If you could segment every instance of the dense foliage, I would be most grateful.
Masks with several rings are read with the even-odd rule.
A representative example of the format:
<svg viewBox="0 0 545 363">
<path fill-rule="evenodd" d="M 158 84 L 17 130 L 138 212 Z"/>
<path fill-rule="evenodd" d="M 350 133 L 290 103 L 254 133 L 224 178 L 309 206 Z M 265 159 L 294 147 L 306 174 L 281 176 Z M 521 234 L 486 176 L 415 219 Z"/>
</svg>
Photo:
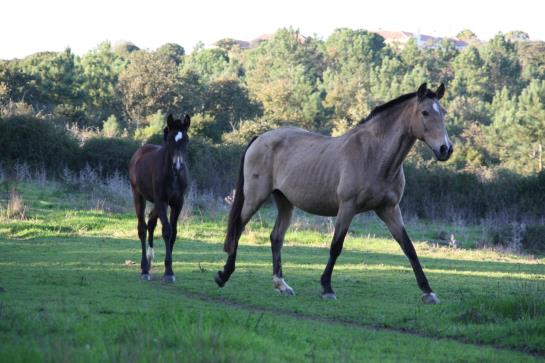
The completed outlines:
<svg viewBox="0 0 545 363">
<path fill-rule="evenodd" d="M 420 45 L 413 39 L 402 47 L 387 45 L 381 35 L 363 30 L 337 29 L 325 40 L 303 36 L 293 29 L 280 29 L 268 40 L 262 41 L 247 49 L 241 49 L 234 40 L 225 39 L 212 48 L 197 46 L 190 54 L 180 45 L 168 43 L 154 51 L 142 50 L 130 43 L 113 46 L 106 42 L 80 57 L 70 51 L 37 53 L 20 60 L 0 61 L 0 108 L 5 128 L 14 123 L 13 115 L 30 115 L 35 117 L 36 128 L 43 127 L 44 120 L 88 133 L 77 140 L 83 145 L 77 164 L 90 163 L 110 170 L 123 167 L 126 160 L 112 161 L 116 157 L 125 157 L 137 145 L 129 140 L 159 142 L 164 116 L 168 113 L 192 115 L 191 135 L 194 145 L 191 157 L 193 173 L 202 188 L 212 188 L 224 192 L 235 174 L 229 168 L 238 162 L 238 152 L 251 136 L 282 125 L 291 124 L 328 134 L 338 135 L 353 127 L 376 106 L 404 93 L 413 92 L 423 81 L 435 85 L 444 82 L 448 91 L 442 105 L 448 110 L 447 123 L 456 151 L 449 162 L 439 167 L 459 174 L 460 183 L 470 185 L 501 181 L 498 175 L 534 175 L 543 170 L 543 152 L 545 141 L 545 42 L 528 40 L 524 32 L 499 33 L 488 42 L 480 42 L 469 29 L 458 34 L 469 43 L 464 49 L 457 49 L 452 41 L 445 39 L 439 43 Z M 0 162 L 10 164 L 17 156 L 33 163 L 63 162 L 68 165 L 75 165 L 71 158 L 63 159 L 63 152 L 51 151 L 58 157 L 49 159 L 47 151 L 19 151 L 31 138 L 22 132 L 16 141 L 4 131 Z M 421 144 L 409 156 L 409 161 L 418 168 L 429 168 L 433 162 L 431 155 Z M 467 205 L 464 197 L 461 192 L 456 198 L 458 204 Z M 19 126 L 26 128 L 31 120 L 24 116 Z M 56 147 L 70 142 L 60 135 Z"/>
</svg>

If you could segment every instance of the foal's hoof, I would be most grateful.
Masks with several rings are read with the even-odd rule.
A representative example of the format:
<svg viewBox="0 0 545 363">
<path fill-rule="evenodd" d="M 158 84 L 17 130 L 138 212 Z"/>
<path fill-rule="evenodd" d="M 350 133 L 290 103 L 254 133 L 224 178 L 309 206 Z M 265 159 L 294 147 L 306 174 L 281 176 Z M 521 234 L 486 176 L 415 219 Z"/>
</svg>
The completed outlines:
<svg viewBox="0 0 545 363">
<path fill-rule="evenodd" d="M 220 288 L 224 286 L 225 284 L 225 282 L 222 277 L 222 271 L 217 271 L 214 275 L 214 280 L 216 283 Z"/>
<path fill-rule="evenodd" d="M 440 301 L 436 295 L 436 294 L 432 292 L 430 293 L 426 293 L 422 294 L 422 300 L 424 304 L 439 304 L 440 302 Z"/>
<path fill-rule="evenodd" d="M 322 293 L 322 299 L 327 300 L 336 300 L 336 294 L 333 292 L 329 292 L 331 293 Z"/>
<path fill-rule="evenodd" d="M 293 289 L 286 283 L 284 279 L 275 275 L 274 274 L 272 279 L 273 283 L 273 286 L 277 292 L 283 295 L 290 296 L 294 296 L 295 294 Z"/>
<path fill-rule="evenodd" d="M 283 289 L 276 288 L 276 290 L 279 294 L 287 296 L 295 296 L 295 294 L 294 290 L 290 287 Z"/>
<path fill-rule="evenodd" d="M 150 274 L 141 274 L 140 276 L 141 280 L 146 281 L 150 281 L 151 279 L 151 278 Z"/>
<path fill-rule="evenodd" d="M 163 281 L 169 283 L 174 283 L 175 281 L 175 275 L 164 275 L 163 277 Z"/>
</svg>

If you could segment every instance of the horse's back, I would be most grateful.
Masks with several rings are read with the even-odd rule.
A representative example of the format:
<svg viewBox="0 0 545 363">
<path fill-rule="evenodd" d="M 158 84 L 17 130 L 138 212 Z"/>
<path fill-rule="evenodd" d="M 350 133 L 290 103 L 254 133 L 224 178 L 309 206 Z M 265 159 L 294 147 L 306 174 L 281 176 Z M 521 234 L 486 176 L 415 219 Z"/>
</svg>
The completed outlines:
<svg viewBox="0 0 545 363">
<path fill-rule="evenodd" d="M 279 190 L 294 204 L 300 208 L 318 214 L 329 215 L 336 212 L 337 206 L 336 199 L 336 189 L 339 179 L 339 167 L 338 152 L 340 145 L 339 139 L 307 131 L 299 128 L 287 127 L 266 132 L 257 138 L 248 149 L 245 158 L 244 172 L 245 180 L 245 192 L 251 190 L 260 194 L 269 193 L 273 190 Z M 316 194 L 322 196 L 317 199 L 308 194 Z"/>
</svg>

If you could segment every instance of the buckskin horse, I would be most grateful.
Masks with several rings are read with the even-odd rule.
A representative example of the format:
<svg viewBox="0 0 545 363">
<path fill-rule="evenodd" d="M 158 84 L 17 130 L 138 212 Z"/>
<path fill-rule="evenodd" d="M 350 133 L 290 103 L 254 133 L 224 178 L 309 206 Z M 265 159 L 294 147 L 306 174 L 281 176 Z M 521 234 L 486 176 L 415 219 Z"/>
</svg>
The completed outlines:
<svg viewBox="0 0 545 363">
<path fill-rule="evenodd" d="M 141 242 L 142 255 L 141 260 L 141 278 L 146 281 L 151 279 L 149 272 L 154 257 L 153 244 L 153 234 L 159 218 L 162 225 L 162 235 L 165 242 L 165 269 L 163 280 L 167 282 L 174 282 L 175 278 L 172 268 L 172 252 L 177 232 L 177 221 L 184 203 L 184 194 L 188 185 L 188 171 L 186 166 L 188 137 L 187 132 L 190 125 L 190 118 L 186 114 L 183 120 L 175 119 L 169 114 L 163 136 L 164 141 L 162 146 L 147 144 L 141 147 L 135 152 L 130 161 L 129 168 L 129 176 L 138 224 L 138 235 Z M 152 202 L 154 206 L 149 215 L 148 224 L 145 223 L 145 213 L 146 201 Z M 170 205 L 170 223 L 167 217 L 167 209 Z M 146 231 L 148 235 L 148 244 L 146 252 Z"/>
<path fill-rule="evenodd" d="M 325 216 L 336 216 L 335 228 L 330 250 L 329 260 L 321 277 L 322 298 L 335 300 L 336 296 L 331 284 L 332 272 L 336 261 L 341 252 L 350 223 L 356 214 L 367 211 L 374 211 L 385 224 L 411 263 L 424 303 L 440 303 L 428 282 L 411 241 L 405 229 L 399 205 L 405 186 L 403 162 L 416 140 L 421 140 L 429 146 L 439 161 L 447 161 L 453 150 L 444 125 L 445 111 L 438 102 L 444 96 L 445 88 L 442 83 L 435 92 L 429 90 L 424 82 L 415 93 L 406 94 L 377 107 L 358 125 L 342 136 L 330 137 L 293 127 L 281 128 L 264 133 L 250 142 L 242 157 L 234 201 L 230 211 L 224 249 L 229 255 L 222 271 L 218 271 L 214 277 L 216 283 L 222 288 L 234 271 L 239 238 L 246 224 L 271 194 L 279 211 L 270 237 L 272 249 L 273 273 L 273 285 L 280 293 L 293 296 L 293 290 L 283 278 L 281 262 L 281 250 L 285 234 L 290 222 L 294 206 L 313 214 Z"/>
</svg>

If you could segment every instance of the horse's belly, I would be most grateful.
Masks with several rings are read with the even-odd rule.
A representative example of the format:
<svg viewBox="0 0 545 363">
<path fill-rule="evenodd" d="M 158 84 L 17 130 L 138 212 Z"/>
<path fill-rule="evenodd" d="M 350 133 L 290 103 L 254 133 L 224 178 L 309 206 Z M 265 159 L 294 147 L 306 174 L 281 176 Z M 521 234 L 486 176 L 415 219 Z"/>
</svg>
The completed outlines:
<svg viewBox="0 0 545 363">
<path fill-rule="evenodd" d="M 336 216 L 338 211 L 338 205 L 336 201 L 328 196 L 321 196 L 310 193 L 305 193 L 297 195 L 291 195 L 282 191 L 282 192 L 293 205 L 298 208 L 306 212 L 317 215 L 326 216 Z"/>
</svg>

